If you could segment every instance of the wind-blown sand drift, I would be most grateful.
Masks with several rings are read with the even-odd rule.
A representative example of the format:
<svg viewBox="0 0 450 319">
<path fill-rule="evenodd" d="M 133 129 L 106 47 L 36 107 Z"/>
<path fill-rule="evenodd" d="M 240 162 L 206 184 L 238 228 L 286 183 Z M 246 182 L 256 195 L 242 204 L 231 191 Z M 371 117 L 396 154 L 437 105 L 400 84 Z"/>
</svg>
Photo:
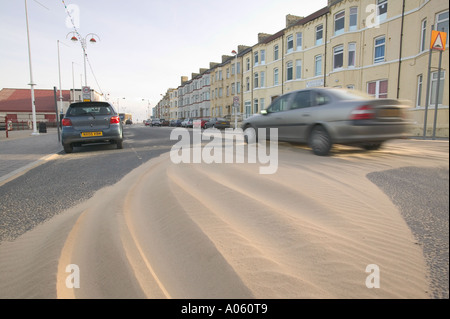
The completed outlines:
<svg viewBox="0 0 450 319">
<path fill-rule="evenodd" d="M 258 175 L 259 164 L 172 164 L 168 153 L 146 163 L 130 173 L 114 186 L 102 189 L 90 200 L 69 210 L 11 242 L 3 242 L 0 246 L 0 297 L 5 298 L 429 298 L 425 264 L 422 252 L 396 207 L 380 189 L 365 177 L 370 172 L 409 164 L 398 159 L 377 165 L 371 158 L 389 156 L 388 153 L 322 158 L 296 148 L 280 148 L 278 173 L 271 175 Z M 373 263 L 380 268 L 380 288 L 367 289 L 366 278 L 370 275 L 365 268 Z M 72 264 L 79 266 L 80 288 L 68 288 L 66 267 Z"/>
</svg>

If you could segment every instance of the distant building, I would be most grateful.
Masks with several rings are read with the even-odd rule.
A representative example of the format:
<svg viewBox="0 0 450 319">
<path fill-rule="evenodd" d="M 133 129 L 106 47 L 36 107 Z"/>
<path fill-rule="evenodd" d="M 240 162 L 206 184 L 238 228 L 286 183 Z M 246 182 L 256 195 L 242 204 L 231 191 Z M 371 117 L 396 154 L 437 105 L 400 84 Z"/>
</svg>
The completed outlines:
<svg viewBox="0 0 450 319">
<path fill-rule="evenodd" d="M 31 89 L 21 89 L 5 88 L 0 91 L 0 117 L 8 116 L 8 120 L 23 122 L 27 122 L 32 120 L 32 114 Z M 54 91 L 50 89 L 34 89 L 35 101 L 36 122 L 56 122 L 56 108 L 55 104 Z M 66 109 L 70 102 L 70 90 L 62 90 L 62 107 Z M 59 105 L 59 91 L 57 91 L 57 99 Z"/>
<path fill-rule="evenodd" d="M 71 102 L 78 102 L 82 100 L 81 94 L 81 90 L 61 90 L 62 99 L 62 103 L 60 103 L 60 93 L 58 89 L 56 92 L 58 111 L 56 109 L 54 93 L 54 89 L 34 89 L 36 118 L 37 122 L 56 122 L 56 112 L 64 115 Z M 5 116 L 8 116 L 8 119 L 14 122 L 27 122 L 32 120 L 31 89 L 24 89 L 4 88 L 0 90 L 0 121 L 3 121 Z M 91 90 L 91 99 L 94 101 L 102 101 L 104 96 L 93 90 Z"/>
</svg>

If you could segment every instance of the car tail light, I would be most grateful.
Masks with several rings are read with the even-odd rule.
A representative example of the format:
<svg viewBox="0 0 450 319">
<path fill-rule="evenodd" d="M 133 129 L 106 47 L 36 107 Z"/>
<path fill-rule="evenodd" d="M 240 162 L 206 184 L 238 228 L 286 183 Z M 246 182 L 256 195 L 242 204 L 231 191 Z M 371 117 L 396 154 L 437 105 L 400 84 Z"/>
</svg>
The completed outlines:
<svg viewBox="0 0 450 319">
<path fill-rule="evenodd" d="M 373 107 L 369 105 L 363 105 L 353 110 L 351 113 L 350 119 L 353 120 L 367 120 L 374 119 L 375 117 L 375 111 Z"/>
<path fill-rule="evenodd" d="M 120 117 L 118 116 L 112 116 L 110 119 L 110 124 L 119 124 L 120 122 Z"/>
<path fill-rule="evenodd" d="M 67 118 L 63 118 L 62 121 L 62 126 L 72 126 L 72 124 L 71 120 Z"/>
</svg>

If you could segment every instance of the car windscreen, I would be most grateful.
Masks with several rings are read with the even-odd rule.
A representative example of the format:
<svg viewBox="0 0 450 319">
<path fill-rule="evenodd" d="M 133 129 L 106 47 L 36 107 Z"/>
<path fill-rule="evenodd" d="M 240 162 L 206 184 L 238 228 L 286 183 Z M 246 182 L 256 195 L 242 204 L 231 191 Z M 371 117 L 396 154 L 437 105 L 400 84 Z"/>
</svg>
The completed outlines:
<svg viewBox="0 0 450 319">
<path fill-rule="evenodd" d="M 68 110 L 67 112 L 67 116 L 82 116 L 89 115 L 93 116 L 102 115 L 109 115 L 114 114 L 114 112 L 110 106 L 106 104 L 81 104 L 77 105 L 71 105 Z"/>
</svg>

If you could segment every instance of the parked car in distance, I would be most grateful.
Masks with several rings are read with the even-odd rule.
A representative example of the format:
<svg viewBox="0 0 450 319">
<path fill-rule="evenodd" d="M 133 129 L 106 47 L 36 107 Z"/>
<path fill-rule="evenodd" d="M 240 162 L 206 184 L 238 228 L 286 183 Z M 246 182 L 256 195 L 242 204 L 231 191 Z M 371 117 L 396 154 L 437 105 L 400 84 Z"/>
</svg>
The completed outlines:
<svg viewBox="0 0 450 319">
<path fill-rule="evenodd" d="M 83 144 L 96 143 L 107 143 L 116 144 L 118 149 L 123 148 L 123 126 L 119 116 L 115 111 L 111 104 L 107 102 L 78 102 L 70 104 L 62 121 L 62 125 L 61 142 L 66 153 L 73 153 L 73 147 L 83 146 Z"/>
<path fill-rule="evenodd" d="M 249 144 L 258 140 L 258 128 L 278 128 L 278 140 L 291 142 L 308 143 L 314 154 L 324 156 L 328 154 L 334 144 L 340 144 L 360 146 L 367 150 L 375 150 L 380 148 L 385 141 L 392 139 L 405 138 L 408 134 L 410 126 L 413 122 L 409 119 L 407 113 L 410 106 L 407 102 L 394 99 L 377 99 L 358 91 L 333 88 L 316 88 L 294 91 L 283 95 L 274 100 L 266 110 L 243 121 L 242 128 L 245 134 L 245 139 Z M 269 130 L 267 130 L 265 138 L 269 139 Z"/>
<path fill-rule="evenodd" d="M 185 119 L 184 119 L 181 124 L 181 126 L 187 128 L 191 127 L 192 129 L 193 125 L 193 119 L 189 118 Z"/>
<path fill-rule="evenodd" d="M 210 120 L 207 118 L 201 118 L 203 119 L 199 119 L 201 120 L 201 125 L 200 123 L 201 128 L 207 129 L 206 128 L 206 123 Z"/>
<path fill-rule="evenodd" d="M 216 117 L 212 118 L 211 118 L 206 122 L 205 123 L 203 127 L 206 128 L 215 128 L 219 129 L 230 128 L 230 121 L 224 118 Z"/>
<path fill-rule="evenodd" d="M 132 124 L 132 120 L 131 119 L 127 119 L 125 123 L 127 125 L 131 125 Z"/>
<path fill-rule="evenodd" d="M 151 126 L 161 126 L 161 123 L 159 118 L 153 118 L 151 121 Z"/>
<path fill-rule="evenodd" d="M 169 126 L 170 123 L 169 120 L 164 119 L 160 119 L 160 122 L 161 126 Z"/>
<path fill-rule="evenodd" d="M 181 119 L 173 119 L 175 120 L 171 120 L 169 126 L 174 127 L 180 127 L 183 120 Z"/>
</svg>

